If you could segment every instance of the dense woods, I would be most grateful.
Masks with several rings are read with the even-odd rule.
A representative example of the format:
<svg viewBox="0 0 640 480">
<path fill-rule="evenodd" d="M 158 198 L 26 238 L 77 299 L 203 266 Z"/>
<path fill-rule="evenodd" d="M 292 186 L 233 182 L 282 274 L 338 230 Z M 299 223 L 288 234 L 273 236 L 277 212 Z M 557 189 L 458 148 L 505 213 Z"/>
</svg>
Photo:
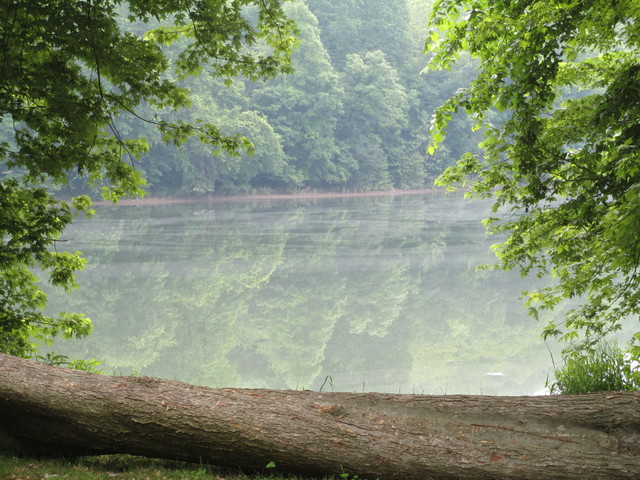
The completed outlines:
<svg viewBox="0 0 640 480">
<path fill-rule="evenodd" d="M 457 87 L 462 86 L 473 70 L 469 62 L 452 73 L 420 74 L 427 61 L 423 53 L 425 25 L 415 19 L 426 19 L 430 1 L 382 0 L 350 0 L 338 3 L 321 0 L 296 0 L 284 3 L 284 10 L 298 27 L 298 45 L 292 56 L 292 73 L 265 80 L 253 80 L 236 76 L 229 81 L 215 76 L 209 66 L 198 76 L 188 78 L 180 84 L 190 90 L 192 105 L 177 118 L 171 110 L 148 106 L 133 115 L 122 113 L 115 122 L 123 137 L 145 137 L 149 143 L 149 153 L 142 156 L 136 166 L 148 183 L 144 190 L 153 195 L 227 194 L 263 190 L 293 191 L 301 189 L 350 190 L 414 188 L 432 184 L 435 177 L 461 153 L 473 148 L 478 139 L 472 141 L 462 119 L 454 133 L 456 138 L 435 156 L 426 155 L 430 115 Z M 205 121 L 219 126 L 224 135 L 245 135 L 254 146 L 235 155 L 221 152 L 217 145 L 203 145 L 195 138 L 178 148 L 164 143 L 154 125 L 140 121 L 139 115 L 170 121 Z M 86 191 L 84 179 L 72 180 L 73 193 Z M 141 35 L 149 26 L 136 23 L 126 27 Z M 168 47 L 167 54 L 172 57 L 174 47 Z"/>
</svg>

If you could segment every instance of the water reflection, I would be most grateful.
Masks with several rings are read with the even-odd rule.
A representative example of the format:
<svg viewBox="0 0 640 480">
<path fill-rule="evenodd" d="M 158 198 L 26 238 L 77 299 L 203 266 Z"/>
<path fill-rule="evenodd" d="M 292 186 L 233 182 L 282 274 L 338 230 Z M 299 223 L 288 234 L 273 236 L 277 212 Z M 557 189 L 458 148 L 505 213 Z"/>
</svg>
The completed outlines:
<svg viewBox="0 0 640 480">
<path fill-rule="evenodd" d="M 79 222 L 67 233 L 69 249 L 83 251 L 91 264 L 79 275 L 80 289 L 69 295 L 50 294 L 51 309 L 86 312 L 95 322 L 95 331 L 87 340 L 57 343 L 54 350 L 71 356 L 101 358 L 108 372 L 159 376 L 212 386 L 256 387 L 421 393 L 530 394 L 543 386 L 550 367 L 549 352 L 539 337 L 540 326 L 527 317 L 518 298 L 521 290 L 531 288 L 514 273 L 475 271 L 475 265 L 492 261 L 491 242 L 479 220 L 488 214 L 488 206 L 469 202 L 456 195 L 430 194 L 408 196 L 276 201 L 255 203 L 228 203 L 99 208 L 97 218 Z"/>
</svg>

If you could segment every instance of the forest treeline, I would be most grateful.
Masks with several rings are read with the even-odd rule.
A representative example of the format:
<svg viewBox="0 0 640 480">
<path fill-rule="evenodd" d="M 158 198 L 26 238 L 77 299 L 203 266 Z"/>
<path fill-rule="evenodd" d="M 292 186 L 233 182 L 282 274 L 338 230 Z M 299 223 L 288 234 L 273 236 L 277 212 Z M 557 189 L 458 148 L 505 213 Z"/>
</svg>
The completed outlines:
<svg viewBox="0 0 640 480">
<path fill-rule="evenodd" d="M 433 179 L 464 152 L 474 148 L 478 141 L 470 132 L 463 118 L 453 123 L 448 142 L 432 156 L 427 154 L 429 124 L 433 111 L 459 87 L 467 82 L 473 70 L 471 62 L 464 62 L 453 72 L 420 73 L 426 63 L 423 48 L 431 0 L 348 0 L 341 2 L 326 0 L 294 0 L 286 4 L 287 13 L 299 28 L 299 46 L 293 56 L 294 73 L 267 80 L 252 81 L 238 76 L 228 85 L 219 77 L 205 74 L 188 78 L 182 83 L 192 94 L 192 107 L 178 114 L 145 108 L 133 115 L 121 115 L 115 123 L 121 137 L 144 137 L 149 143 L 149 153 L 135 164 L 147 182 L 147 193 L 154 195 L 230 194 L 263 190 L 284 191 L 311 189 L 350 191 L 418 188 L 432 183 Z M 254 144 L 252 149 L 234 157 L 193 139 L 180 147 L 165 143 L 153 122 L 166 120 L 205 121 L 219 126 L 224 135 L 244 135 Z M 72 179 L 70 185 L 73 194 L 85 191 L 84 180 Z M 131 24 L 123 19 L 129 29 L 142 36 L 149 25 Z"/>
</svg>

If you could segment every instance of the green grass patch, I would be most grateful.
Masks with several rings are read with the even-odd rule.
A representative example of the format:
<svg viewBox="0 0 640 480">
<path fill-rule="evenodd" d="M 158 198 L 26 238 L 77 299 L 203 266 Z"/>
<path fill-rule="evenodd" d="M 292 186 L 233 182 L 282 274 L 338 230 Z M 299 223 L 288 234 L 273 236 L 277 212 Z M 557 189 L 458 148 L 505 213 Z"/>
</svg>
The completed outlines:
<svg viewBox="0 0 640 480">
<path fill-rule="evenodd" d="M 0 454 L 0 479 L 5 480 L 205 480 L 311 480 L 300 477 L 266 474 L 246 474 L 236 470 L 223 469 L 211 466 L 125 455 L 110 455 L 86 457 L 80 457 L 76 459 L 39 459 Z"/>
<path fill-rule="evenodd" d="M 591 349 L 584 351 L 573 351 L 564 357 L 564 363 L 559 367 L 554 366 L 555 381 L 550 387 L 551 393 L 572 394 L 577 394 L 604 391 L 640 391 L 640 366 L 637 356 L 633 350 L 625 352 L 616 345 L 611 343 L 601 343 Z"/>
</svg>

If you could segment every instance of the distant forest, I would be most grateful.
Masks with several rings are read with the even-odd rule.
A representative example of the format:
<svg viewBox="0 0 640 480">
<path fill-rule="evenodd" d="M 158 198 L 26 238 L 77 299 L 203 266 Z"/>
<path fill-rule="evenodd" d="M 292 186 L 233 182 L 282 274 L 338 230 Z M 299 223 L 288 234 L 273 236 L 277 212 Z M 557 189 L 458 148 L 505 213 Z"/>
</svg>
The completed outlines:
<svg viewBox="0 0 640 480">
<path fill-rule="evenodd" d="M 474 69 L 471 61 L 462 59 L 453 72 L 420 73 L 427 62 L 423 49 L 431 0 L 295 0 L 287 3 L 288 15 L 296 21 L 299 29 L 299 46 L 293 57 L 294 73 L 269 80 L 253 82 L 239 77 L 229 85 L 206 72 L 186 79 L 183 85 L 192 92 L 193 104 L 190 109 L 176 114 L 185 121 L 202 120 L 216 124 L 224 135 L 244 134 L 253 144 L 253 151 L 234 157 L 218 152 L 194 139 L 180 147 L 165 144 L 154 126 L 140 121 L 134 115 L 117 118 L 118 135 L 144 137 L 149 141 L 149 154 L 137 164 L 148 183 L 146 190 L 152 195 L 232 194 L 266 191 L 290 192 L 305 189 L 351 191 L 419 188 L 432 185 L 433 179 L 464 152 L 473 149 L 480 139 L 471 132 L 464 114 L 452 122 L 448 140 L 433 156 L 427 154 L 429 124 L 434 109 L 469 81 Z M 175 113 L 146 110 L 138 113 L 143 117 L 163 119 Z M 82 181 L 71 178 L 70 187 L 74 195 L 86 189 Z M 149 26 L 130 24 L 123 20 L 136 33 L 142 34 Z"/>
</svg>

